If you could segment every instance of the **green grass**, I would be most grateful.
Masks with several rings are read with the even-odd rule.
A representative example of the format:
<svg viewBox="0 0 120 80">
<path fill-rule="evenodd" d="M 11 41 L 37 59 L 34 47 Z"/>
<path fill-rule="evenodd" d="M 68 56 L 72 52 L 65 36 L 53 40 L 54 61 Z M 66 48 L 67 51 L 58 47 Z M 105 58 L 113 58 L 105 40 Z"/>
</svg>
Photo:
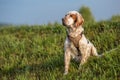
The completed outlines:
<svg viewBox="0 0 120 80">
<path fill-rule="evenodd" d="M 66 33 L 65 29 L 62 25 L 58 24 L 56 24 L 52 25 L 52 24 L 37 26 L 38 25 L 32 26 L 23 25 L 19 26 L 14 26 L 0 27 L 0 80 L 120 80 L 120 29 L 120 22 L 98 22 L 100 23 L 90 24 L 86 24 L 84 28 L 85 28 L 85 34 L 88 39 L 95 45 L 97 49 L 99 54 L 100 54 L 104 53 L 105 55 L 103 57 L 99 58 L 93 57 L 89 58 L 88 63 L 85 64 L 78 70 L 79 63 L 74 62 L 76 61 L 71 61 L 69 74 L 65 76 L 63 75 L 64 69 L 64 55 L 63 46 L 66 35 Z M 107 55 L 105 52 L 110 50 Z M 111 50 L 111 49 L 113 49 L 116 48 L 115 50 Z"/>
</svg>

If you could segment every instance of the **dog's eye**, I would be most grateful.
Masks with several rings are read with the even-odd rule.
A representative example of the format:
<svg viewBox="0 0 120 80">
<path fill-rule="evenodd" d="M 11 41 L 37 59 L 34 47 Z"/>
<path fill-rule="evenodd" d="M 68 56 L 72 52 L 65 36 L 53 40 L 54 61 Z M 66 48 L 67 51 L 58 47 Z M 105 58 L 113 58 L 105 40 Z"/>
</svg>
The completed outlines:
<svg viewBox="0 0 120 80">
<path fill-rule="evenodd" d="M 70 17 L 73 17 L 73 15 L 70 15 Z"/>
</svg>

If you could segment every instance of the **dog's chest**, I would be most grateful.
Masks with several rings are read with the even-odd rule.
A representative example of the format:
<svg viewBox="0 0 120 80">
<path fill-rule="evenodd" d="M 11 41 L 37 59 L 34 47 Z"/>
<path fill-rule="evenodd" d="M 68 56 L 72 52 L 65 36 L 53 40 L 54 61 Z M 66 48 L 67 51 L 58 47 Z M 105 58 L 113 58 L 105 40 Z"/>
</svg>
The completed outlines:
<svg viewBox="0 0 120 80">
<path fill-rule="evenodd" d="M 75 36 L 74 38 L 68 35 L 69 40 L 73 43 L 76 48 L 79 47 L 79 42 L 82 36 L 80 35 L 79 34 L 76 38 Z"/>
<path fill-rule="evenodd" d="M 75 47 L 73 43 L 70 43 L 71 53 L 72 58 L 77 58 L 75 57 L 81 56 L 81 50 L 80 52 L 79 47 Z"/>
</svg>

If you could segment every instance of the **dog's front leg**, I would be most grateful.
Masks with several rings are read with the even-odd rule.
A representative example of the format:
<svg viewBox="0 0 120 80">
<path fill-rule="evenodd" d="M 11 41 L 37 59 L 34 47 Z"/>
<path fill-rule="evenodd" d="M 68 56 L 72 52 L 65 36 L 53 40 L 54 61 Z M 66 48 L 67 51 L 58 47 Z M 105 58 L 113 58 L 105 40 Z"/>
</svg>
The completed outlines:
<svg viewBox="0 0 120 80">
<path fill-rule="evenodd" d="M 90 51 L 89 47 L 85 47 L 87 48 L 81 48 L 81 57 L 80 66 L 79 67 L 85 63 L 86 63 L 89 57 L 90 57 L 90 53 L 91 49 Z"/>
<path fill-rule="evenodd" d="M 68 73 L 70 61 L 71 57 L 71 53 L 70 48 L 67 48 L 65 51 L 64 58 L 65 68 L 64 75 L 66 75 Z"/>
</svg>

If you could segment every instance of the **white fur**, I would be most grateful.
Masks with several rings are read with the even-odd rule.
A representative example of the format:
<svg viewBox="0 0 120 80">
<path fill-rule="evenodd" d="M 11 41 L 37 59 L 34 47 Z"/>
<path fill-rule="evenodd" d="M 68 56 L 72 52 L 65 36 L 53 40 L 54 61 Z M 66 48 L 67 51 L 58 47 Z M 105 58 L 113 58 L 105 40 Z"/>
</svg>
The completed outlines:
<svg viewBox="0 0 120 80">
<path fill-rule="evenodd" d="M 79 18 L 79 20 L 83 20 L 84 19 L 80 16 L 82 15 L 78 13 L 80 12 L 75 11 L 71 11 L 67 13 L 67 17 L 66 15 L 64 19 L 63 17 L 63 23 L 67 24 L 65 25 L 67 28 L 67 35 L 71 36 L 71 37 L 75 38 L 79 35 L 80 35 L 82 36 L 81 37 L 81 38 L 78 42 L 79 47 L 77 49 L 73 42 L 69 40 L 68 36 L 67 36 L 64 44 L 64 48 L 65 54 L 64 53 L 65 68 L 65 74 L 69 73 L 68 72 L 70 61 L 71 57 L 79 61 L 81 65 L 84 64 L 91 55 L 98 56 L 97 51 L 93 44 L 86 38 L 84 34 L 81 34 L 83 35 L 80 34 L 84 31 L 84 30 L 82 26 L 82 23 L 81 25 L 76 27 L 75 25 L 74 27 L 75 22 L 72 20 L 73 19 L 69 17 L 69 14 L 77 14 L 77 18 Z"/>
<path fill-rule="evenodd" d="M 72 18 L 70 16 L 67 20 L 67 24 L 68 26 L 73 24 L 74 22 Z"/>
<path fill-rule="evenodd" d="M 66 14 L 81 14 L 79 12 L 75 11 L 70 11 Z"/>
</svg>

